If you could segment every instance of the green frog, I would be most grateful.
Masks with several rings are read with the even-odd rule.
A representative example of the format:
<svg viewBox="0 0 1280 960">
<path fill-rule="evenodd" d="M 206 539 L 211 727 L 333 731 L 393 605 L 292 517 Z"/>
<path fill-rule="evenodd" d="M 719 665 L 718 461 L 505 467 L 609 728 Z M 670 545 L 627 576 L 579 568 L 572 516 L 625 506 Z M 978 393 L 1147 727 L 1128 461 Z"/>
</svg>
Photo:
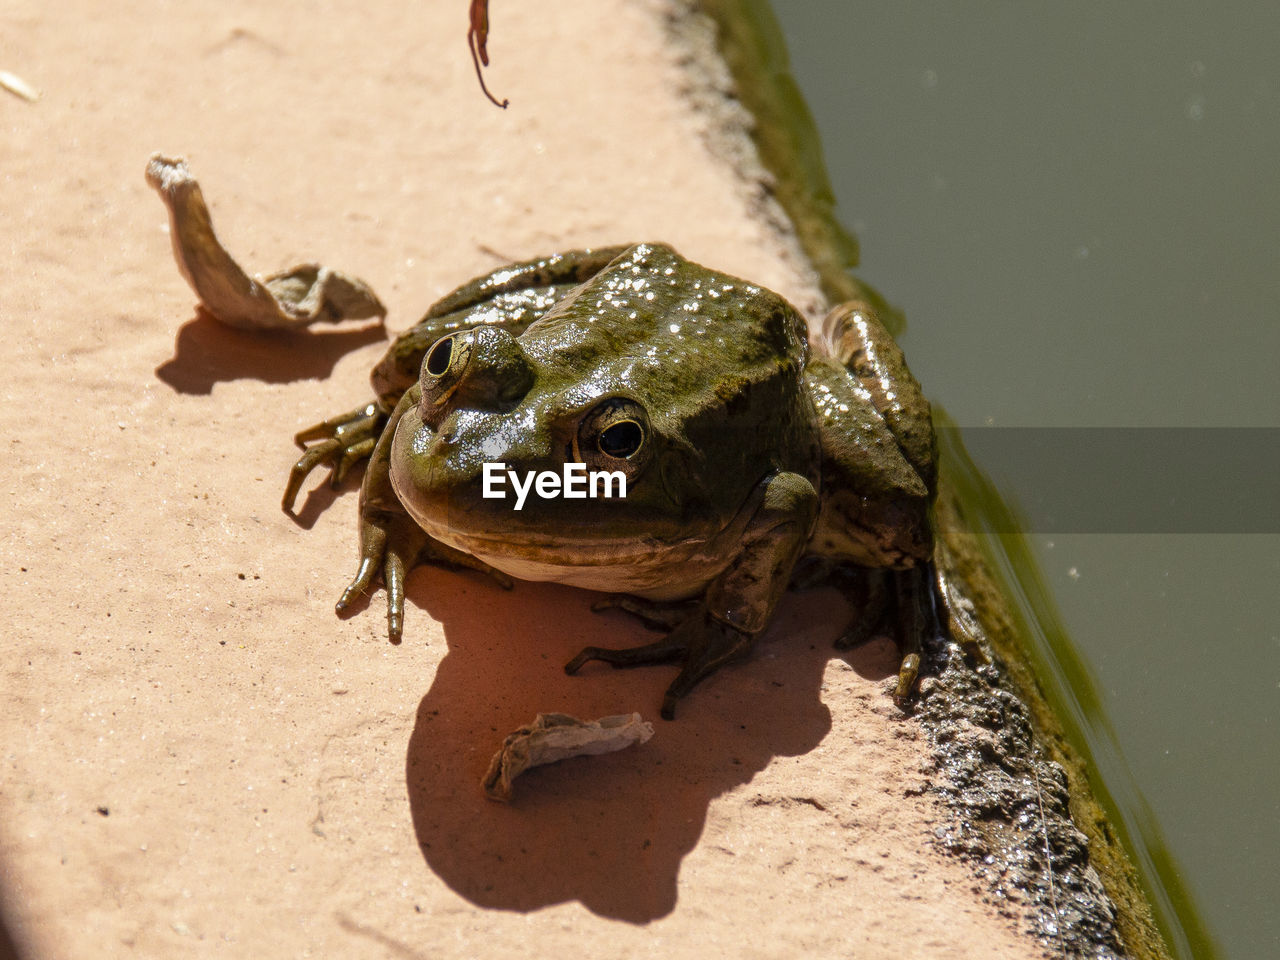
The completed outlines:
<svg viewBox="0 0 1280 960">
<path fill-rule="evenodd" d="M 399 336 L 372 374 L 375 401 L 297 434 L 304 453 L 293 468 L 283 499 L 288 512 L 310 471 L 328 464 L 335 485 L 367 456 L 360 498 L 360 563 L 336 607 L 340 614 L 380 579 L 386 588 L 389 637 L 401 639 L 405 576 L 417 563 L 436 562 L 482 570 L 509 587 L 511 578 L 556 581 L 609 594 L 601 605 L 619 605 L 665 633 L 657 641 L 629 649 L 586 648 L 565 667 L 572 674 L 592 660 L 623 667 L 674 662 L 681 668 L 665 694 L 661 715 L 672 719 L 677 701 L 714 670 L 749 653 L 796 573 L 860 584 L 859 615 L 838 643 L 850 646 L 892 625 L 903 654 L 894 696 L 907 698 L 918 673 L 922 632 L 941 628 L 934 577 L 931 508 L 936 488 L 936 448 L 929 405 L 896 344 L 866 302 L 845 303 L 828 314 L 811 346 L 805 319 L 786 300 L 765 288 L 687 261 L 667 245 L 649 243 L 566 253 L 510 266 L 470 282 L 438 302 L 416 326 Z"/>
</svg>

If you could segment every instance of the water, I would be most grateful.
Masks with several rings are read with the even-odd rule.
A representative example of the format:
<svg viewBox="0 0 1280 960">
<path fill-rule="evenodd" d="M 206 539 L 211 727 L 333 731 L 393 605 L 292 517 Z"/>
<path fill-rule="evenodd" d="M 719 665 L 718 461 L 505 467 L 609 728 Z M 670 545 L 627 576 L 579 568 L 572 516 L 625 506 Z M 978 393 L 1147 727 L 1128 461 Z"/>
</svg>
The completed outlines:
<svg viewBox="0 0 1280 960">
<path fill-rule="evenodd" d="M 861 275 L 906 311 L 909 331 L 900 339 L 925 390 L 962 426 L 1091 428 L 1138 426 L 1280 428 L 1280 175 L 1280 7 L 1233 0 L 1217 4 L 815 4 L 801 0 L 774 0 L 798 81 L 818 122 L 842 219 L 862 241 Z M 1140 798 L 1126 788 L 1130 771 L 1222 956 L 1241 959 L 1280 955 L 1280 883 L 1274 861 L 1280 842 L 1280 541 L 1275 532 L 1214 533 L 1214 519 L 1186 503 L 1179 508 L 1196 533 L 1036 530 L 1028 539 L 1079 655 L 1095 678 L 1103 716 L 1087 718 L 1086 731 L 1114 727 L 1122 757 L 1099 738 L 1094 756 L 1127 816 L 1145 817 Z M 996 465 L 994 478 L 1016 504 L 1037 498 Z M 1240 431 L 1271 462 L 1280 431 Z M 1190 430 L 1182 468 L 1211 447 Z M 1237 471 L 1219 478 L 1224 498 L 1247 479 Z M 1114 477 L 1119 490 L 1141 479 L 1130 469 Z"/>
</svg>

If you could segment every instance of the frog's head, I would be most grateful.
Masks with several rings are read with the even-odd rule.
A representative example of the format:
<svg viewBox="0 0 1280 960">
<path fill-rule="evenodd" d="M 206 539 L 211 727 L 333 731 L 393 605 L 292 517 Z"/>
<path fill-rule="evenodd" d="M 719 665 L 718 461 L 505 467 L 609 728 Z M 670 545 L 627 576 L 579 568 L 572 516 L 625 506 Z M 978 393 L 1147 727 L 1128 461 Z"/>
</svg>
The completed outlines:
<svg viewBox="0 0 1280 960">
<path fill-rule="evenodd" d="M 556 556 L 557 562 L 589 564 L 664 536 L 687 536 L 698 519 L 712 519 L 696 489 L 697 457 L 681 435 L 651 413 L 642 397 L 588 382 L 567 383 L 530 357 L 516 338 L 500 328 L 479 328 L 450 335 L 437 342 L 425 356 L 415 404 L 403 413 L 393 441 L 390 472 L 395 491 L 413 518 L 435 539 L 481 557 L 498 552 Z"/>
<path fill-rule="evenodd" d="M 397 428 L 390 453 L 391 484 L 409 513 L 433 538 L 528 578 L 524 565 L 608 566 L 674 550 L 691 556 L 732 525 L 773 458 L 790 445 L 763 424 L 783 421 L 804 360 L 803 324 L 780 298 L 686 262 L 667 247 L 637 246 L 556 305 L 518 339 L 499 327 L 480 327 L 448 335 L 430 347 Z M 755 297 L 772 296 L 764 322 L 757 304 L 724 294 L 730 280 Z"/>
</svg>

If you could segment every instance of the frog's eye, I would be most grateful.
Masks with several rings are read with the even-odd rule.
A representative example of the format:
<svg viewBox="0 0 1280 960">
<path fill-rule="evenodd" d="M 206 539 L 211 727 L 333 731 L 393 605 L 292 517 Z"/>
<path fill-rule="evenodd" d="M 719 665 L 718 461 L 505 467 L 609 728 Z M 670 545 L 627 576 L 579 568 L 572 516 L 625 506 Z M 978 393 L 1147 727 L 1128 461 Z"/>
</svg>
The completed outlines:
<svg viewBox="0 0 1280 960">
<path fill-rule="evenodd" d="M 515 337 L 500 328 L 480 327 L 451 333 L 439 339 L 428 349 L 422 359 L 419 380 L 421 391 L 420 415 L 427 426 L 437 429 L 451 410 L 464 407 L 478 410 L 505 411 L 512 409 L 528 391 L 534 381 L 534 370 Z"/>
<path fill-rule="evenodd" d="M 471 339 L 460 333 L 455 333 L 440 338 L 428 350 L 422 361 L 419 380 L 422 390 L 422 399 L 420 410 L 424 422 L 436 428 L 446 413 L 446 406 L 461 384 L 471 360 L 474 345 Z"/>
<path fill-rule="evenodd" d="M 598 437 L 598 449 L 607 456 L 619 459 L 628 459 L 640 450 L 644 440 L 644 430 L 635 420 L 624 420 L 610 424 Z"/>
<path fill-rule="evenodd" d="M 638 471 L 648 452 L 649 427 L 646 413 L 641 405 L 627 398 L 612 398 L 602 402 L 590 410 L 581 420 L 573 447 L 573 454 L 578 461 L 612 470 L 620 469 L 633 474 Z"/>
<path fill-rule="evenodd" d="M 440 339 L 430 349 L 424 361 L 424 369 L 433 376 L 440 377 L 448 370 L 454 351 L 454 336 L 450 335 Z"/>
</svg>

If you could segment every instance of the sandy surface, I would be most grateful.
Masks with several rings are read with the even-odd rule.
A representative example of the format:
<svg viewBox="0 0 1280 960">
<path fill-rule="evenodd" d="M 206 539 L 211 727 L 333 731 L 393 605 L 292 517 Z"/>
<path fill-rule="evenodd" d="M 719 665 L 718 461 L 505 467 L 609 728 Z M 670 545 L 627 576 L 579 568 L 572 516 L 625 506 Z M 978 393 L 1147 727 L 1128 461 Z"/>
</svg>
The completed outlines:
<svg viewBox="0 0 1280 960">
<path fill-rule="evenodd" d="M 466 52 L 464 2 L 300 4 L 127 2 L 111 5 L 11 2 L 0 13 L 0 64 L 43 91 L 34 105 L 0 91 L 0 219 L 7 248 L 1 275 L 5 529 L 1 586 L 7 601 L 0 722 L 0 862 L 9 913 L 38 958 L 203 956 L 1024 957 L 1039 951 L 980 898 L 966 867 L 935 854 L 921 738 L 887 699 L 895 652 L 885 643 L 836 659 L 830 645 L 846 608 L 830 591 L 791 596 L 751 662 L 712 678 L 642 748 L 529 773 L 509 807 L 484 800 L 478 782 L 502 735 L 542 711 L 654 714 L 670 669 L 564 677 L 560 667 L 582 644 L 639 642 L 644 631 L 621 616 L 590 614 L 587 593 L 527 584 L 505 593 L 478 577 L 425 568 L 411 577 L 404 644 L 387 643 L 381 599 L 345 622 L 331 608 L 354 565 L 355 488 L 306 494 L 296 523 L 278 508 L 294 431 L 367 399 L 366 373 L 385 345 L 378 326 L 260 339 L 200 319 L 170 256 L 165 211 L 142 177 L 152 150 L 186 155 L 205 188 L 222 240 L 254 272 L 315 258 L 368 279 L 390 308 L 389 327 L 401 330 L 450 287 L 503 261 L 575 246 L 663 238 L 690 257 L 773 286 L 810 310 L 817 299 L 789 246 L 752 215 L 751 191 L 704 144 L 705 121 L 689 112 L 654 3 L 588 0 L 499 5 L 494 14 L 490 86 L 513 105 L 503 113 L 481 99 Z"/>
</svg>

